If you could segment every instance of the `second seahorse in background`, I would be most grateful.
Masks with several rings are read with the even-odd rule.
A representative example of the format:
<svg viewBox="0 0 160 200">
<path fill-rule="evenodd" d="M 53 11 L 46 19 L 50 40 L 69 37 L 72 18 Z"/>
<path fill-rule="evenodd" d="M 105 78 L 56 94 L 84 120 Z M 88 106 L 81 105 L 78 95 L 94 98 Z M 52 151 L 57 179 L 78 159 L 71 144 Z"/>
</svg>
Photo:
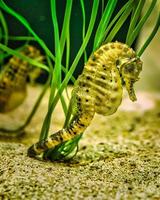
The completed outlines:
<svg viewBox="0 0 160 200">
<path fill-rule="evenodd" d="M 19 106 L 24 100 L 26 96 L 27 90 L 26 92 L 27 86 L 27 77 L 33 78 L 37 78 L 40 73 L 41 69 L 39 68 L 34 67 L 26 61 L 23 60 L 15 56 L 14 56 L 9 59 L 8 63 L 4 66 L 0 74 L 0 113 L 5 113 L 11 111 Z M 33 59 L 37 59 L 38 61 L 42 62 L 44 58 L 41 54 L 39 50 L 37 48 L 30 45 L 26 45 L 21 51 L 21 54 L 23 54 L 28 57 Z"/>
<path fill-rule="evenodd" d="M 89 125 L 95 113 L 106 115 L 110 115 L 114 113 L 117 109 L 121 103 L 122 99 L 123 85 L 125 86 L 128 92 L 129 96 L 132 101 L 136 100 L 135 92 L 133 87 L 135 82 L 139 79 L 139 74 L 142 69 L 142 63 L 140 59 L 136 54 L 134 50 L 125 44 L 118 42 L 113 42 L 101 46 L 101 47 L 92 54 L 88 61 L 85 65 L 82 74 L 78 78 L 75 84 L 74 88 L 72 92 L 71 103 L 72 103 L 74 120 L 72 122 L 69 126 L 51 135 L 45 140 L 43 140 L 31 146 L 28 151 L 28 155 L 31 157 L 40 158 L 44 156 L 44 152 L 50 149 L 54 149 L 58 145 L 73 138 L 77 135 L 85 131 L 85 130 Z"/>
</svg>

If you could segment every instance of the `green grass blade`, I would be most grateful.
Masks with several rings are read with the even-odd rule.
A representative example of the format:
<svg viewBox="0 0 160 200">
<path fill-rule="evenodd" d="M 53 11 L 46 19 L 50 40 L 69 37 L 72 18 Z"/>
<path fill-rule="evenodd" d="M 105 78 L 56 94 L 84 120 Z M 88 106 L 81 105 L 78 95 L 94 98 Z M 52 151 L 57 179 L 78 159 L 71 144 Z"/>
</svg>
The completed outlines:
<svg viewBox="0 0 160 200">
<path fill-rule="evenodd" d="M 66 41 L 66 75 L 68 72 L 70 59 L 70 36 L 69 29 L 67 34 Z"/>
<path fill-rule="evenodd" d="M 135 8 L 137 9 L 133 9 L 132 16 L 130 24 L 127 35 L 126 39 L 126 43 L 128 43 L 129 36 L 130 36 L 136 25 L 138 20 L 139 20 L 142 10 L 143 7 L 145 3 L 145 0 L 138 0 L 140 1 L 135 1 L 134 6 L 134 8 L 137 7 Z"/>
<path fill-rule="evenodd" d="M 52 99 L 50 98 L 49 97 L 48 108 L 47 113 L 45 119 L 44 119 L 40 134 L 39 139 L 39 140 L 43 140 L 44 139 L 46 134 L 48 134 L 49 129 L 50 125 L 51 117 L 52 113 L 49 109 Z M 53 66 L 51 60 L 49 56 L 46 56 L 48 65 L 50 70 L 51 82 L 50 97 L 51 95 L 53 99 L 54 98 L 56 89 L 53 84 L 54 84 L 53 79 Z"/>
<path fill-rule="evenodd" d="M 125 10 L 128 10 L 132 5 L 133 7 L 133 1 L 135 0 L 129 0 L 120 10 L 109 24 L 105 31 L 104 35 L 103 36 L 103 40 L 101 41 L 104 41 L 107 36 L 107 35 L 115 23 L 121 16 Z"/>
<path fill-rule="evenodd" d="M 70 120 L 72 113 L 72 104 L 70 100 L 68 108 L 67 113 L 63 127 L 64 128 L 66 128 L 70 121 Z"/>
<path fill-rule="evenodd" d="M 70 1 L 66 1 L 66 6 L 64 18 L 63 23 L 61 35 L 60 41 L 61 53 L 62 55 L 63 53 L 65 44 L 65 40 L 66 41 L 69 29 L 70 22 L 71 12 L 72 8 L 73 0 L 68 0 Z"/>
<path fill-rule="evenodd" d="M 8 51 L 3 51 L 3 54 L 1 51 L 0 56 L 1 58 L 2 56 L 2 61 L 11 55 L 14 55 L 7 52 Z M 25 47 L 23 46 L 25 45 L 22 46 L 15 49 L 14 50 L 14 51 L 18 51 L 18 52 Z M 5 46 L 5 45 L 4 44 L 4 46 Z M 7 53 L 4 53 L 5 52 Z"/>
<path fill-rule="evenodd" d="M 84 1 L 82 0 L 80 0 L 81 8 L 82 12 L 82 16 L 83 20 L 82 18 L 83 22 L 82 33 L 82 39 L 84 40 L 85 35 L 85 31 L 86 23 L 85 24 L 86 20 L 85 11 Z M 87 53 L 85 49 L 84 54 L 84 64 L 87 60 Z"/>
<path fill-rule="evenodd" d="M 118 0 L 108 0 L 108 2 L 105 9 L 101 19 L 95 35 L 93 50 L 95 50 L 100 44 L 103 38 L 103 33 L 104 35 L 105 30 L 108 25 L 114 10 Z"/>
<path fill-rule="evenodd" d="M 70 60 L 70 20 L 72 8 L 73 0 L 69 0 L 71 1 L 66 1 L 66 5 L 64 18 L 63 23 L 61 37 L 60 39 L 61 53 L 63 55 L 65 43 L 66 41 L 66 70 L 65 74 L 69 73 L 68 72 Z M 68 97 L 67 87 L 65 88 L 66 92 L 66 93 Z"/>
<path fill-rule="evenodd" d="M 139 53 L 137 53 L 139 57 L 141 56 L 150 43 L 156 34 L 160 26 L 160 13 L 157 20 L 157 21 L 153 29 L 153 30 L 145 42 L 141 48 L 138 52 Z"/>
<path fill-rule="evenodd" d="M 54 67 L 51 60 L 49 56 L 45 57 L 47 58 L 47 62 L 50 70 L 51 78 L 51 83 L 50 87 L 51 85 L 50 93 L 50 97 L 52 96 L 52 98 L 51 98 L 49 98 L 48 109 L 50 104 L 51 104 L 52 99 L 53 97 L 54 98 L 55 93 L 56 89 L 55 85 L 54 84 L 53 75 L 54 71 Z"/>
<path fill-rule="evenodd" d="M 66 74 L 67 74 L 69 69 L 70 55 L 70 33 L 68 28 L 68 31 L 66 39 Z M 66 86 L 66 90 L 65 88 L 67 98 L 69 99 L 69 96 L 68 89 Z M 75 77 L 73 82 L 74 84 L 75 81 Z"/>
<path fill-rule="evenodd" d="M 61 52 L 61 48 L 60 44 L 59 31 L 58 23 L 56 11 L 56 2 L 55 0 L 51 0 L 51 8 L 52 20 L 54 29 L 54 33 L 55 49 L 55 57 L 56 55 L 55 63 L 55 67 L 53 73 L 53 87 L 56 87 L 57 85 L 57 89 L 59 88 L 61 81 L 61 61 L 62 57 Z M 66 116 L 67 110 L 67 106 L 64 99 L 63 95 L 60 95 L 61 102 L 63 110 Z M 50 100 L 49 102 L 51 103 L 53 98 L 51 94 L 50 96 Z M 65 37 L 65 33 L 64 35 L 62 31 L 63 36 L 61 38 Z M 61 45 L 65 45 L 63 44 L 61 44 Z M 69 7 L 68 4 L 67 6 Z M 71 8 L 69 11 L 70 12 Z M 67 11 L 68 13 L 68 10 Z M 68 18 L 68 15 L 67 16 Z M 66 20 L 65 21 L 66 23 Z M 51 89 L 52 91 L 52 88 Z"/>
<path fill-rule="evenodd" d="M 65 98 L 64 99 L 63 92 L 60 96 L 61 103 L 63 111 L 65 116 L 67 116 L 67 106 Z"/>
<path fill-rule="evenodd" d="M 17 41 L 34 41 L 37 40 L 33 37 L 29 36 L 8 36 L 9 41 L 10 40 Z M 6 36 L 2 35 L 3 38 Z"/>
<path fill-rule="evenodd" d="M 32 59 L 24 55 L 19 52 L 8 47 L 0 43 L 0 49 L 1 49 L 9 54 L 16 56 L 26 61 L 32 65 L 38 67 L 39 67 L 47 71 L 49 71 L 48 66 L 47 66 L 42 63 L 37 62 L 36 59 Z"/>
<path fill-rule="evenodd" d="M 1 11 L 0 12 L 0 21 L 2 25 L 4 34 L 4 44 L 7 45 L 8 45 L 8 29 L 7 24 L 3 15 Z"/>
<path fill-rule="evenodd" d="M 105 43 L 110 42 L 111 42 L 119 30 L 126 20 L 127 18 L 130 14 L 132 10 L 132 6 L 131 6 L 132 4 L 127 7 L 129 8 L 125 10 L 119 19 L 116 23 L 111 31 L 108 35 L 105 40 Z"/>
<path fill-rule="evenodd" d="M 51 0 L 51 9 L 52 21 L 54 29 L 54 33 L 55 49 L 55 66 L 54 70 L 53 75 L 54 76 L 53 81 L 55 81 L 55 86 L 59 87 L 59 86 L 61 82 L 61 51 L 60 47 L 59 30 L 57 18 L 56 9 L 56 4 L 55 0 Z"/>
<path fill-rule="evenodd" d="M 129 37 L 128 41 L 127 42 L 128 45 L 131 46 L 141 30 L 141 29 L 146 21 L 149 17 L 155 6 L 157 2 L 157 0 L 152 0 L 151 4 L 145 14 L 141 19 L 137 26 L 135 28 L 132 32 L 130 36 Z"/>
<path fill-rule="evenodd" d="M 72 8 L 73 0 L 69 0 L 71 1 L 66 1 L 66 5 L 64 17 L 62 28 L 61 37 L 60 39 L 61 53 L 63 55 L 65 44 L 66 43 L 66 70 L 65 74 L 69 73 L 68 72 L 70 59 L 70 20 Z M 66 91 L 67 97 L 68 95 L 67 87 L 65 89 Z"/>
</svg>

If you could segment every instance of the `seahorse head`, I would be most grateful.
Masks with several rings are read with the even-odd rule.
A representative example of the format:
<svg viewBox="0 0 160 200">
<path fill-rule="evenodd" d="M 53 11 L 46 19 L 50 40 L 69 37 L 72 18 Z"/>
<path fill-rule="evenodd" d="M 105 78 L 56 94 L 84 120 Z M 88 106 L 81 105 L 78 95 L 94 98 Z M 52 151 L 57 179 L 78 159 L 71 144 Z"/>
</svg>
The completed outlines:
<svg viewBox="0 0 160 200">
<path fill-rule="evenodd" d="M 139 75 L 142 69 L 142 62 L 139 57 L 135 57 L 131 59 L 125 59 L 120 68 L 120 73 L 122 77 L 122 80 L 124 83 L 129 95 L 129 97 L 132 101 L 136 101 L 137 100 L 134 89 L 134 83 L 139 80 Z"/>
</svg>

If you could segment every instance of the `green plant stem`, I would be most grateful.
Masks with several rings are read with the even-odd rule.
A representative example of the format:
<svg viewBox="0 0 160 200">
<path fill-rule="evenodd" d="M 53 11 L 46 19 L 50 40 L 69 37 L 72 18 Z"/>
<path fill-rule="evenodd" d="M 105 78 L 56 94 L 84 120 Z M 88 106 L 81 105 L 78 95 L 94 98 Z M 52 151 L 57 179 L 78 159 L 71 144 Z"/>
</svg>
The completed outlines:
<svg viewBox="0 0 160 200">
<path fill-rule="evenodd" d="M 46 127 L 49 127 L 50 123 L 49 119 L 51 116 L 52 111 L 49 110 L 50 106 L 50 101 L 48 104 L 48 108 L 46 116 L 43 122 L 42 129 L 41 127 L 41 132 L 39 138 L 39 140 L 42 140 L 43 138 L 44 132 L 46 131 Z M 52 83 L 53 78 L 52 80 L 53 74 L 53 67 L 50 57 L 47 56 L 47 60 L 50 71 L 51 79 L 51 84 L 50 97 L 51 95 L 53 99 L 54 98 L 56 89 L 56 87 L 53 87 L 53 81 Z M 50 98 L 49 99 L 51 102 Z"/>
<path fill-rule="evenodd" d="M 114 10 L 118 0 L 108 0 L 108 2 L 103 14 L 98 27 L 95 35 L 93 50 L 94 50 L 99 47 L 101 42 L 102 42 L 103 36 L 104 33 L 106 28 L 108 25 Z"/>
<path fill-rule="evenodd" d="M 134 29 L 136 25 L 142 11 L 142 9 L 145 3 L 145 0 L 138 0 L 140 1 L 135 1 L 134 6 L 135 9 L 133 9 L 132 16 L 130 24 L 127 35 L 126 40 L 126 44 L 127 42 L 129 38 L 129 37 Z"/>
<path fill-rule="evenodd" d="M 64 44 L 66 36 L 66 32 L 63 30 L 68 28 L 69 22 L 67 23 L 68 19 L 69 16 L 67 14 L 65 15 L 64 23 L 66 23 L 63 28 L 62 31 L 62 35 L 61 39 L 62 39 L 60 44 L 59 31 L 58 22 L 57 18 L 56 9 L 56 2 L 55 0 L 51 0 L 51 8 L 52 20 L 54 29 L 54 33 L 55 49 L 55 57 L 56 55 L 55 63 L 55 67 L 53 73 L 53 80 L 51 88 L 56 86 L 57 88 L 58 89 L 61 83 L 61 64 L 62 56 L 61 45 L 64 50 Z M 63 97 L 63 95 L 60 95 L 60 98 L 63 110 L 65 115 L 67 114 L 67 106 Z M 67 3 L 66 7 L 70 10 L 66 9 L 66 12 L 69 12 L 70 15 L 71 9 L 71 5 Z M 49 104 L 50 104 L 53 98 L 51 94 L 50 97 Z M 67 20 L 65 20 L 66 18 L 67 18 Z M 69 0 L 68 2 L 70 3 Z M 66 25 L 67 24 L 67 27 Z"/>
<path fill-rule="evenodd" d="M 143 54 L 145 50 L 148 46 L 156 34 L 160 26 L 160 13 L 158 17 L 158 18 L 153 30 L 143 45 L 140 50 L 139 50 L 137 54 L 139 57 Z"/>
<path fill-rule="evenodd" d="M 124 23 L 131 12 L 132 8 L 131 4 L 132 5 L 131 3 L 130 5 L 126 6 L 128 7 L 123 13 L 113 28 L 107 37 L 106 36 L 105 43 L 110 42 L 111 42 L 117 33 Z"/>
<path fill-rule="evenodd" d="M 86 22 L 85 12 L 84 1 L 82 0 L 80 0 L 82 13 L 83 21 L 82 34 L 82 39 L 84 39 L 85 35 L 85 27 L 86 25 L 85 20 Z M 84 55 L 84 64 L 87 60 L 87 53 L 85 48 Z"/>
<path fill-rule="evenodd" d="M 73 1 L 71 0 L 66 2 L 66 6 L 64 18 L 63 23 L 61 36 L 60 41 L 62 55 L 64 51 L 65 41 L 66 43 L 66 69 L 65 76 L 68 72 L 70 60 L 70 20 L 72 8 Z M 65 87 L 66 95 L 68 98 L 69 99 L 68 91 L 67 86 Z M 66 114 L 67 116 L 67 111 Z"/>
<path fill-rule="evenodd" d="M 69 32 L 70 21 L 71 13 L 72 8 L 73 0 L 69 0 L 67 1 L 66 2 L 66 6 L 64 18 L 63 23 L 61 36 L 60 40 L 60 44 L 61 54 L 63 54 L 65 43 L 66 40 Z"/>
<path fill-rule="evenodd" d="M 66 41 L 66 69 L 65 74 L 69 73 L 68 72 L 70 59 L 70 20 L 72 8 L 73 0 L 68 0 L 70 1 L 66 1 L 66 5 L 64 18 L 62 28 L 61 38 L 60 38 L 61 54 L 63 55 L 65 44 Z M 66 87 L 66 92 L 67 98 L 68 96 L 67 85 Z M 66 116 L 67 112 L 67 110 L 65 113 Z"/>
<path fill-rule="evenodd" d="M 68 108 L 67 113 L 63 127 L 64 128 L 66 128 L 69 123 L 70 119 L 71 119 L 72 111 L 72 101 L 70 100 Z"/>
<path fill-rule="evenodd" d="M 35 41 L 35 38 L 30 36 L 8 36 L 8 40 L 19 41 L 29 41 L 27 40 L 32 41 L 30 40 Z M 3 38 L 6 36 L 2 35 L 2 39 Z"/>
<path fill-rule="evenodd" d="M 105 31 L 104 35 L 103 36 L 103 40 L 101 41 L 105 41 L 105 39 L 107 36 L 107 35 L 111 29 L 113 25 L 114 25 L 114 28 L 115 26 L 116 28 L 117 24 L 115 25 L 113 24 L 115 24 L 115 22 L 119 19 L 120 22 L 122 18 L 123 20 L 123 15 L 122 17 L 123 12 L 126 12 L 124 11 L 130 9 L 133 5 L 133 0 L 129 0 L 120 10 L 117 14 L 109 24 Z M 116 29 L 115 32 L 116 33 L 117 33 Z M 124 23 L 123 21 L 122 25 Z"/>
<path fill-rule="evenodd" d="M 67 74 L 69 69 L 70 55 L 70 35 L 69 28 L 67 33 L 66 40 L 66 73 L 64 74 Z M 67 98 L 69 99 L 69 97 L 68 88 L 66 87 L 65 89 Z M 74 80 L 73 84 L 75 82 Z"/>
<path fill-rule="evenodd" d="M 0 20 L 3 28 L 4 34 L 4 43 L 7 47 L 8 43 L 8 29 L 7 24 L 3 15 L 1 11 L 0 12 Z"/>
<path fill-rule="evenodd" d="M 130 47 L 131 46 L 141 30 L 141 29 L 146 21 L 149 17 L 154 8 L 156 4 L 157 0 L 152 0 L 151 4 L 143 17 L 142 17 L 137 25 L 134 30 L 133 29 L 131 34 L 132 35 L 130 35 L 128 40 L 127 43 Z"/>
<path fill-rule="evenodd" d="M 53 78 L 55 82 L 55 86 L 56 84 L 58 88 L 61 82 L 61 51 L 60 46 L 59 35 L 59 31 L 57 18 L 56 11 L 56 4 L 55 0 L 51 0 L 51 7 L 52 21 L 54 29 L 54 33 L 55 49 L 55 67 L 53 73 L 53 77 L 55 78 Z"/>
<path fill-rule="evenodd" d="M 68 31 L 66 41 L 66 74 L 67 74 L 69 69 L 70 55 L 70 34 L 68 29 Z M 74 82 L 75 82 L 75 81 L 74 80 Z"/>
</svg>

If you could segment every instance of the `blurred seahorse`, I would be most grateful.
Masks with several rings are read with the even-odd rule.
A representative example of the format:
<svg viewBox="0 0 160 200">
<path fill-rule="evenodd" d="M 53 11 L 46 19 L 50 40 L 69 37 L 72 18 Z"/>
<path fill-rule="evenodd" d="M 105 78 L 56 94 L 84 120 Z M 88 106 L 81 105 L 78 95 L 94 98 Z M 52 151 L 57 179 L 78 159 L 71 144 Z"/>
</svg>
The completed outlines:
<svg viewBox="0 0 160 200">
<path fill-rule="evenodd" d="M 27 93 L 26 88 L 27 90 L 27 77 L 29 77 L 32 82 L 38 77 L 41 72 L 41 69 L 39 68 L 34 67 L 26 61 L 23 60 L 15 56 L 14 56 L 9 59 L 8 63 L 5 66 L 4 65 L 0 74 L 0 113 L 5 113 L 11 111 L 16 108 L 23 102 L 25 98 Z M 30 45 L 26 45 L 21 51 L 21 54 L 25 54 L 23 55 L 30 57 L 28 58 L 36 59 L 41 62 L 44 58 L 41 54 L 39 50 L 37 48 Z"/>
<path fill-rule="evenodd" d="M 74 88 L 72 92 L 71 101 L 73 109 L 73 113 L 74 119 L 69 126 L 51 135 L 45 140 L 43 140 L 31 146 L 28 150 L 28 156 L 38 158 L 44 157 L 46 151 L 53 149 L 58 145 L 73 138 L 77 135 L 85 131 L 85 130 L 89 125 L 95 113 L 103 115 L 110 115 L 116 112 L 117 109 L 121 103 L 122 99 L 123 86 L 124 84 L 128 92 L 129 96 L 132 101 L 136 100 L 135 92 L 133 87 L 135 82 L 139 79 L 139 74 L 142 69 L 142 63 L 140 59 L 136 54 L 134 50 L 125 44 L 118 42 L 114 42 L 103 45 L 91 55 L 88 61 L 85 65 L 82 74 L 78 78 L 75 84 Z"/>
</svg>

